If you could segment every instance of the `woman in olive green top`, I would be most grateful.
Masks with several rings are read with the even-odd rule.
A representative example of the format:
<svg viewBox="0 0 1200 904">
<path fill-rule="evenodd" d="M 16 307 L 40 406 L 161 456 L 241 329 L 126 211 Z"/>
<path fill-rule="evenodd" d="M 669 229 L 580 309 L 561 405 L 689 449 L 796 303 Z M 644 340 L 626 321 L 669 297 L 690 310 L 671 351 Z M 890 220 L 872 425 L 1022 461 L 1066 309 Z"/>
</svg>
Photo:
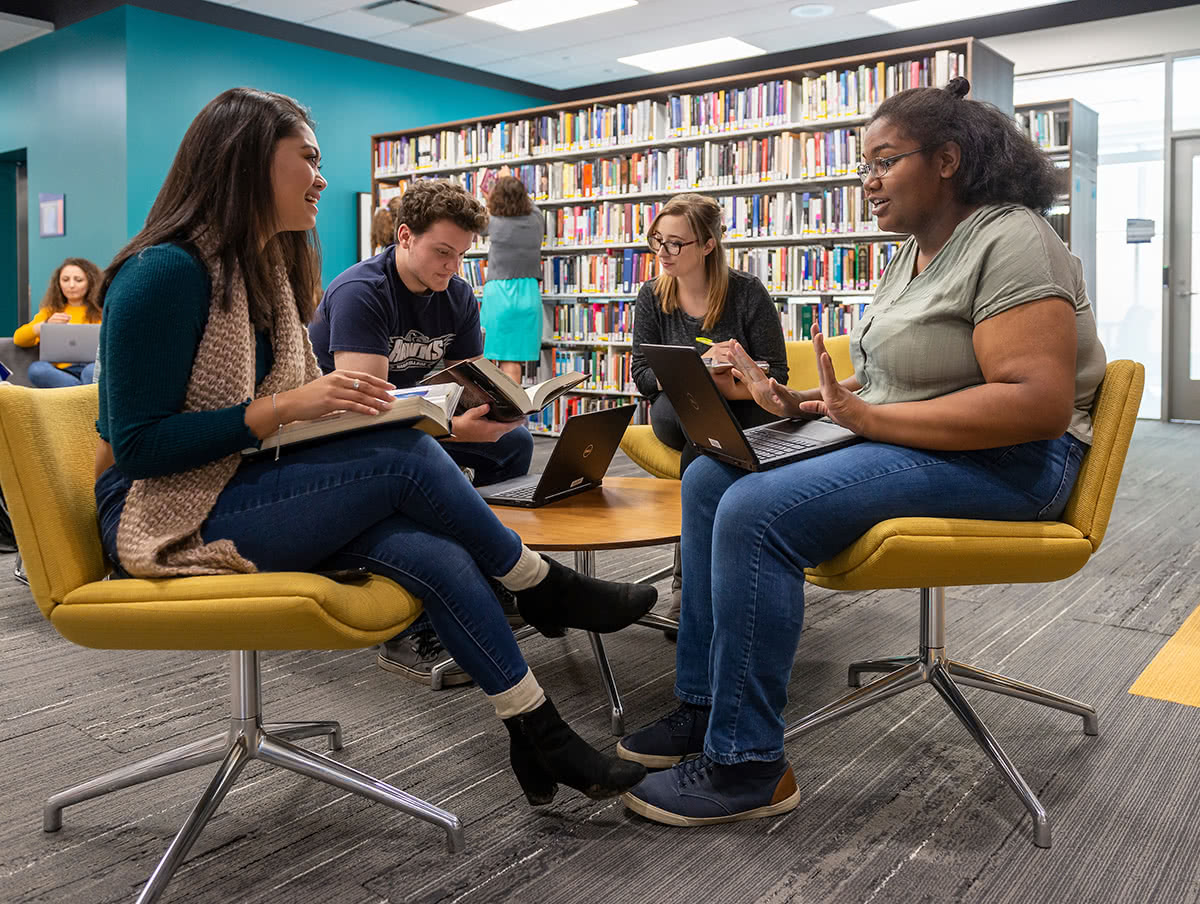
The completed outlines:
<svg viewBox="0 0 1200 904">
<path fill-rule="evenodd" d="M 650 766 L 679 765 L 649 776 L 624 796 L 628 806 L 651 819 L 681 826 L 773 815 L 795 808 L 800 796 L 783 751 L 783 708 L 803 618 L 804 568 L 830 558 L 879 521 L 906 515 L 1021 520 L 1055 519 L 1063 511 L 1091 436 L 1089 410 L 1106 365 L 1080 265 L 1041 216 L 1054 200 L 1057 178 L 1052 164 L 999 109 L 966 98 L 967 80 L 955 78 L 945 89 L 923 88 L 902 92 L 883 102 L 867 127 L 860 176 L 881 230 L 910 236 L 888 268 L 864 319 L 850 335 L 855 374 L 838 383 L 820 333 L 813 334 L 821 387 L 807 392 L 791 391 L 761 372 L 739 346 L 732 353 L 758 404 L 780 416 L 818 412 L 863 436 L 862 443 L 764 472 L 749 473 L 704 457 L 687 470 L 683 480 L 683 602 L 677 649 L 676 710 L 619 743 L 618 754 Z"/>
</svg>

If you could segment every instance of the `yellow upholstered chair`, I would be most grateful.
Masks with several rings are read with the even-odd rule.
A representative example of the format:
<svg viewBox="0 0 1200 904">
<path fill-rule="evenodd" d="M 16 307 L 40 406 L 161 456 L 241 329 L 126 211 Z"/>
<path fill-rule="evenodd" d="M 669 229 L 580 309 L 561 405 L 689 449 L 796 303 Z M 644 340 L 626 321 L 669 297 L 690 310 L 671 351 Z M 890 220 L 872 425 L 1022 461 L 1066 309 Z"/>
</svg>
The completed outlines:
<svg viewBox="0 0 1200 904">
<path fill-rule="evenodd" d="M 1109 363 L 1093 408 L 1093 442 L 1082 463 L 1077 481 L 1060 522 L 1019 522 L 932 518 L 896 518 L 879 523 L 835 557 L 807 571 L 809 582 L 838 591 L 920 587 L 919 655 L 856 662 L 849 666 L 849 685 L 859 689 L 809 715 L 786 729 L 787 739 L 927 682 L 932 684 L 992 760 L 1029 810 L 1034 822 L 1034 843 L 1049 848 L 1051 835 L 1049 818 L 1037 797 L 963 696 L 959 683 L 1056 708 L 1082 717 L 1085 735 L 1098 734 L 1096 711 L 1090 705 L 948 658 L 945 649 L 945 587 L 1000 583 L 1040 583 L 1066 578 L 1081 569 L 1103 540 L 1131 438 L 1144 384 L 1144 366 L 1126 359 Z M 861 688 L 859 675 L 874 672 L 890 673 Z"/>
<path fill-rule="evenodd" d="M 341 749 L 341 731 L 337 721 L 264 724 L 261 711 L 259 651 L 269 649 L 347 649 L 367 647 L 387 639 L 411 623 L 421 611 L 420 602 L 390 580 L 374 576 L 360 583 L 342 584 L 310 573 L 274 573 L 158 579 L 104 580 L 109 569 L 102 552 L 94 502 L 91 450 L 96 442 L 97 388 L 93 385 L 66 389 L 30 389 L 0 385 L 0 478 L 35 602 L 60 634 L 79 645 L 107 649 L 230 650 L 230 722 L 226 731 L 118 769 L 50 796 L 44 811 L 44 831 L 59 830 L 64 807 L 162 776 L 220 761 L 219 769 L 141 892 L 139 902 L 155 901 L 246 763 L 256 758 L 396 808 L 443 828 L 452 852 L 463 848 L 463 836 L 458 817 L 363 773 L 292 743 L 298 739 L 327 735 L 330 749 Z"/>
<path fill-rule="evenodd" d="M 620 445 L 625 454 L 644 470 L 657 478 L 680 480 L 680 452 L 665 445 L 655 437 L 650 425 L 633 425 L 627 428 Z M 788 385 L 794 389 L 808 389 L 818 386 L 819 380 L 811 340 L 786 342 L 787 361 L 789 368 Z M 829 337 L 825 342 L 838 379 L 843 379 L 853 373 L 849 350 L 849 336 Z"/>
</svg>

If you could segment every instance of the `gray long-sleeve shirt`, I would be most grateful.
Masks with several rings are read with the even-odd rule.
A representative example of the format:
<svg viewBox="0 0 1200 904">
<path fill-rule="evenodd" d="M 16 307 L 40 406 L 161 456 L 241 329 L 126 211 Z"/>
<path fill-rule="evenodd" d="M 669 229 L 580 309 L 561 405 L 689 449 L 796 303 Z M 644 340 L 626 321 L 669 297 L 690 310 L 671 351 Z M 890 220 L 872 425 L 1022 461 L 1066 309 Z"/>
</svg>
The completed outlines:
<svg viewBox="0 0 1200 904">
<path fill-rule="evenodd" d="M 788 374 L 785 342 L 778 311 L 762 283 L 752 275 L 731 268 L 725 306 L 720 319 L 711 330 L 702 331 L 703 318 L 693 318 L 678 309 L 670 314 L 664 314 L 660 302 L 654 293 L 652 279 L 642 286 L 636 301 L 632 355 L 632 374 L 639 390 L 647 398 L 658 396 L 657 378 L 640 349 L 643 343 L 693 346 L 703 354 L 706 345 L 696 343 L 696 338 L 702 335 L 714 342 L 736 339 L 754 359 L 768 362 L 768 375 L 786 385 Z"/>
</svg>

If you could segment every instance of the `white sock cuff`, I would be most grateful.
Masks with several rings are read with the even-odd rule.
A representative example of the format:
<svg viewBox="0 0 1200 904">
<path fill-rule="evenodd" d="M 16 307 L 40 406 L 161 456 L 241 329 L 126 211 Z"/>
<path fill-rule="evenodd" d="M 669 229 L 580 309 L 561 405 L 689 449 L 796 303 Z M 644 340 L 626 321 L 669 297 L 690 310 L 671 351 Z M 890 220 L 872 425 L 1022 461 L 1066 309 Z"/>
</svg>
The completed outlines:
<svg viewBox="0 0 1200 904">
<path fill-rule="evenodd" d="M 523 544 L 521 554 L 513 568 L 507 574 L 497 577 L 501 584 L 510 591 L 518 591 L 532 587 L 541 582 L 548 574 L 549 566 L 543 558 Z"/>
<path fill-rule="evenodd" d="M 527 671 L 521 680 L 511 688 L 495 695 L 487 695 L 499 718 L 504 719 L 534 710 L 543 704 L 546 699 L 544 692 L 531 670 Z"/>
</svg>

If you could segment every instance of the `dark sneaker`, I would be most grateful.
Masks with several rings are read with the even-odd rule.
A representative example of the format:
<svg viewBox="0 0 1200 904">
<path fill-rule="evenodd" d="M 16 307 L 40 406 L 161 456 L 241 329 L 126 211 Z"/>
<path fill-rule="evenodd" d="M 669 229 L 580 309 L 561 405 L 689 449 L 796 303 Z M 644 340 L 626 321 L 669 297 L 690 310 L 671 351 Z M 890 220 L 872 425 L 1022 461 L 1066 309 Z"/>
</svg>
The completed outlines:
<svg viewBox="0 0 1200 904">
<path fill-rule="evenodd" d="M 494 578 L 489 578 L 488 580 L 503 610 L 510 627 L 517 628 L 525 626 L 526 622 L 518 610 L 515 595 Z"/>
<path fill-rule="evenodd" d="M 701 754 L 709 718 L 710 708 L 682 702 L 677 709 L 643 728 L 625 737 L 617 744 L 616 752 L 619 757 L 636 762 L 653 769 L 663 769 L 674 765 L 687 758 Z"/>
<path fill-rule="evenodd" d="M 412 634 L 390 639 L 383 644 L 377 658 L 378 664 L 383 668 L 425 685 L 432 685 L 431 673 L 435 665 L 450 658 L 434 631 L 419 631 Z M 465 685 L 472 682 L 472 678 L 456 662 L 442 674 L 442 687 Z"/>
<path fill-rule="evenodd" d="M 778 816 L 795 808 L 800 797 L 790 765 L 784 757 L 772 762 L 748 762 L 735 765 L 718 764 L 704 756 L 686 761 L 667 770 L 649 775 L 633 789 L 623 795 L 623 801 L 629 809 L 655 822 L 679 826 L 696 826 Z"/>
</svg>

